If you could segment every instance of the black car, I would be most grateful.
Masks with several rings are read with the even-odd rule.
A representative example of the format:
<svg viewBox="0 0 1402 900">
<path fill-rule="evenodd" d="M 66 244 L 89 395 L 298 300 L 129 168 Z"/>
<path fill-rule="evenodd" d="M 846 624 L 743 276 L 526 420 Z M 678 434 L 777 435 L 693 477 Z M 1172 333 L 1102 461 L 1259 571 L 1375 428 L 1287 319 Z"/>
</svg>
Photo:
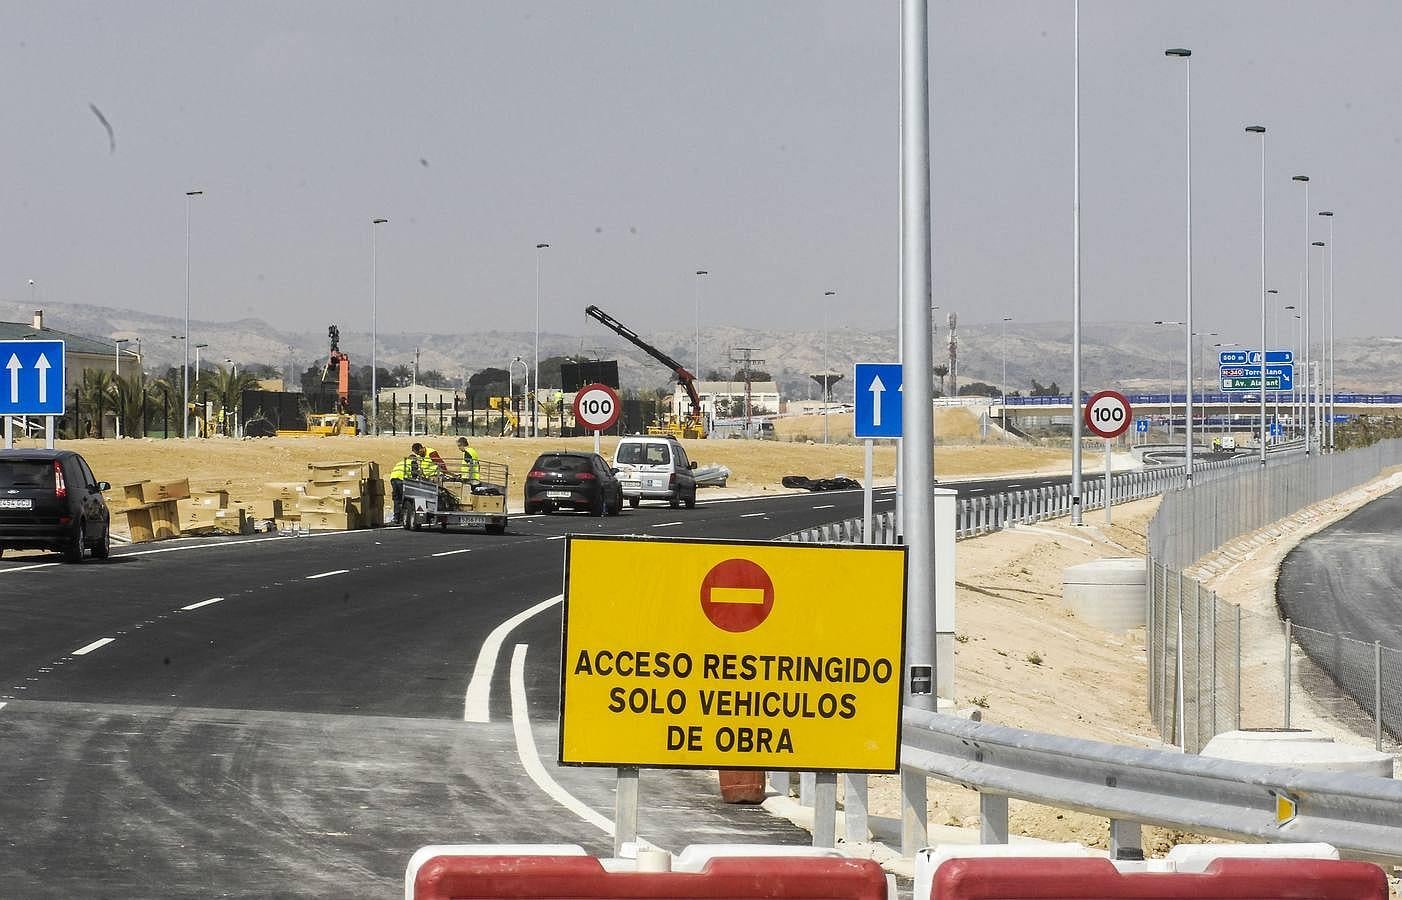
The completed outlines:
<svg viewBox="0 0 1402 900">
<path fill-rule="evenodd" d="M 622 487 L 616 476 L 618 472 L 596 453 L 559 451 L 540 455 L 528 473 L 525 483 L 525 512 L 529 514 L 564 509 L 587 509 L 592 516 L 619 515 L 624 503 Z"/>
<path fill-rule="evenodd" d="M 45 549 L 61 551 L 68 562 L 80 562 L 88 550 L 95 559 L 108 558 L 110 551 L 110 514 L 102 494 L 111 485 L 97 480 L 85 460 L 76 452 L 65 450 L 26 449 L 22 450 L 0 450 L 0 555 L 6 549 Z"/>
</svg>

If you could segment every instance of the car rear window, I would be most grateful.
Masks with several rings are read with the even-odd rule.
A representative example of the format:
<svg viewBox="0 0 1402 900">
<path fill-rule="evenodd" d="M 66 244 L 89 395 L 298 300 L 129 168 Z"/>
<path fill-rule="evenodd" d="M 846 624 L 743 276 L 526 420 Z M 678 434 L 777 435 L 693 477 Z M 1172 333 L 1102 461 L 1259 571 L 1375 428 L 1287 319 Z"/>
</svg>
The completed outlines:
<svg viewBox="0 0 1402 900">
<path fill-rule="evenodd" d="M 547 471 L 564 472 L 577 472 L 586 471 L 591 467 L 587 457 L 563 455 L 544 455 L 537 459 L 534 468 Z"/>
<path fill-rule="evenodd" d="M 54 469 L 52 460 L 11 460 L 0 460 L 0 487 L 35 488 L 53 489 L 54 484 Z"/>
<path fill-rule="evenodd" d="M 649 443 L 625 443 L 618 448 L 617 459 L 618 464 L 643 465 L 667 465 L 670 461 L 668 444 L 657 442 Z"/>
</svg>

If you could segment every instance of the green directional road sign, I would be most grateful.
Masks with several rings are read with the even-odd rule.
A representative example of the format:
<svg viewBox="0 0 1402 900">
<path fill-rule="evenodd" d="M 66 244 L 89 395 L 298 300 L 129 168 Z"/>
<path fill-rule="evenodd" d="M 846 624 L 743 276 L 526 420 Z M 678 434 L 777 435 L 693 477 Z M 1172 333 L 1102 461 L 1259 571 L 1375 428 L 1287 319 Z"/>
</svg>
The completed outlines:
<svg viewBox="0 0 1402 900">
<path fill-rule="evenodd" d="M 1259 390 L 1261 380 L 1259 375 L 1255 376 L 1221 376 L 1221 391 L 1226 392 L 1250 392 Z M 1283 388 L 1281 376 L 1277 375 L 1268 375 L 1266 391 L 1273 391 L 1291 390 L 1291 386 L 1287 383 Z"/>
</svg>

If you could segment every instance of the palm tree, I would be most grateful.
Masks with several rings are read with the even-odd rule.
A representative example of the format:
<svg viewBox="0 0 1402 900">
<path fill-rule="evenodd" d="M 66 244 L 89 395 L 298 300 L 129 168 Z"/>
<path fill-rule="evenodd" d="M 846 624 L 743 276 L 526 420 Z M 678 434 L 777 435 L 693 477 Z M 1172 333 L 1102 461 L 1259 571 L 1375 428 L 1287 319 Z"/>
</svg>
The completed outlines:
<svg viewBox="0 0 1402 900">
<path fill-rule="evenodd" d="M 241 398 L 244 391 L 256 388 L 259 380 L 255 374 L 247 371 L 237 373 L 222 366 L 217 366 L 200 374 L 196 387 L 202 401 L 207 397 L 215 404 L 217 416 L 222 410 L 226 422 L 232 422 L 232 413 L 239 409 Z"/>
<path fill-rule="evenodd" d="M 121 432 L 129 436 L 145 437 L 145 414 L 147 406 L 145 377 L 143 373 L 131 378 L 118 376 L 114 379 L 112 392 L 113 396 L 114 409 L 121 423 Z"/>
<path fill-rule="evenodd" d="M 182 389 L 175 386 L 172 380 L 164 379 L 157 379 L 150 383 L 149 398 L 153 412 L 158 406 L 162 411 L 162 432 L 168 435 L 173 424 L 179 432 L 179 408 L 182 401 Z"/>
<path fill-rule="evenodd" d="M 104 437 L 103 420 L 106 411 L 114 406 L 114 377 L 112 372 L 101 369 L 83 369 L 79 392 L 81 401 L 89 406 L 91 427 L 95 426 L 97 438 Z"/>
<path fill-rule="evenodd" d="M 933 367 L 933 374 L 940 379 L 940 394 L 944 393 L 945 384 L 944 380 L 950 370 L 948 365 L 941 364 Z"/>
</svg>

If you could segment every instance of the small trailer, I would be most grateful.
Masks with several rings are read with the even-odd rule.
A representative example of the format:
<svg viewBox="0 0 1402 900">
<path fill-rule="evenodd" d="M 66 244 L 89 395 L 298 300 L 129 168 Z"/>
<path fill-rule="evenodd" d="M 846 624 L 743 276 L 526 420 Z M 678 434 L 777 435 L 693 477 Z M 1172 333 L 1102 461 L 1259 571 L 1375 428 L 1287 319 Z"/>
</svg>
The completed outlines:
<svg viewBox="0 0 1402 900">
<path fill-rule="evenodd" d="M 478 461 L 476 478 L 448 473 L 430 477 L 412 476 L 403 480 L 399 518 L 404 529 L 417 531 L 423 528 L 436 526 L 445 531 L 449 528 L 483 528 L 489 534 L 504 534 L 507 522 L 508 467 L 502 463 Z"/>
</svg>

